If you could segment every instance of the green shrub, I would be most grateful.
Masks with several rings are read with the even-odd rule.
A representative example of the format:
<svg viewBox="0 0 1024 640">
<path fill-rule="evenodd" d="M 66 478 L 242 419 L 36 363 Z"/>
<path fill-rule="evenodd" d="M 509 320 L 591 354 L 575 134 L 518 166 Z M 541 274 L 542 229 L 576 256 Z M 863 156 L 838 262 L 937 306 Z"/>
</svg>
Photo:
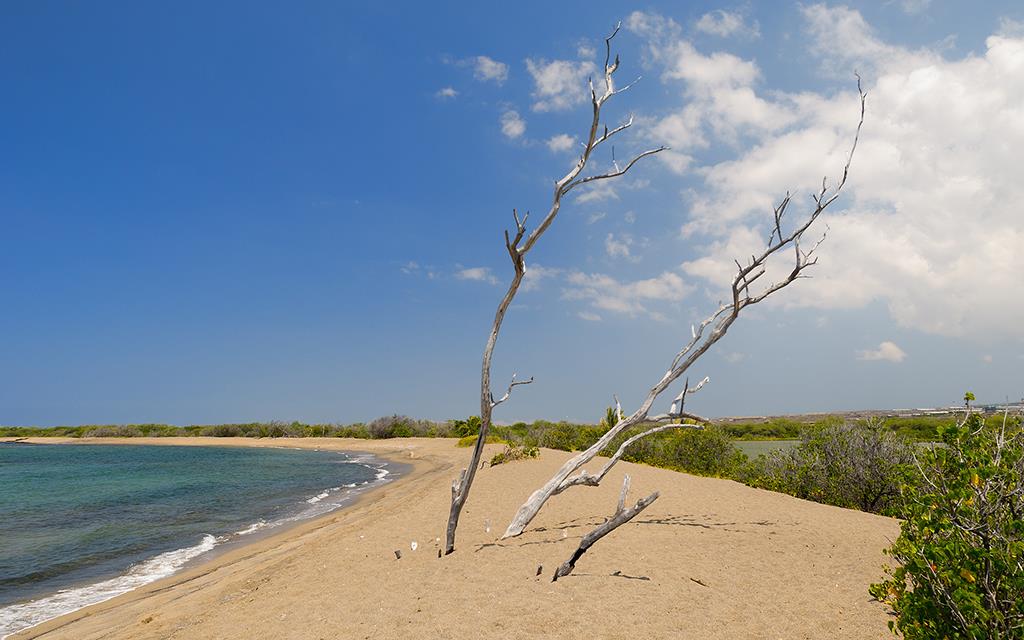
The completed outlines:
<svg viewBox="0 0 1024 640">
<path fill-rule="evenodd" d="M 940 431 L 944 447 L 930 447 L 919 453 L 917 463 L 908 469 L 903 492 L 901 535 L 887 552 L 899 563 L 884 582 L 870 586 L 870 593 L 891 606 L 897 618 L 889 626 L 909 640 L 952 638 L 1001 640 L 1024 638 L 1024 433 L 1018 420 L 993 425 L 972 412 L 963 421 Z"/>
<path fill-rule="evenodd" d="M 760 457 L 739 471 L 736 478 L 753 486 L 789 494 L 803 499 L 876 513 L 891 513 L 898 497 L 903 466 L 912 461 L 913 445 L 878 423 L 862 426 L 834 422 L 804 430 L 800 445 L 788 450 L 779 450 Z"/>
<path fill-rule="evenodd" d="M 469 447 L 474 446 L 478 438 L 478 434 L 476 435 L 469 435 L 459 439 L 455 446 L 462 447 Z M 488 434 L 485 444 L 502 444 L 506 442 L 495 434 Z"/>
<path fill-rule="evenodd" d="M 622 458 L 628 461 L 642 463 L 707 476 L 729 476 L 741 465 L 746 462 L 746 457 L 737 449 L 724 429 L 711 425 L 701 429 L 676 429 L 655 434 L 641 439 L 630 445 Z M 620 434 L 602 451 L 602 455 L 611 456 L 625 440 L 648 429 L 648 425 L 633 428 Z"/>
<path fill-rule="evenodd" d="M 534 458 L 538 457 L 540 452 L 538 448 L 534 446 L 515 445 L 507 444 L 505 449 L 492 457 L 490 461 L 490 466 L 494 466 L 513 461 Z"/>
</svg>

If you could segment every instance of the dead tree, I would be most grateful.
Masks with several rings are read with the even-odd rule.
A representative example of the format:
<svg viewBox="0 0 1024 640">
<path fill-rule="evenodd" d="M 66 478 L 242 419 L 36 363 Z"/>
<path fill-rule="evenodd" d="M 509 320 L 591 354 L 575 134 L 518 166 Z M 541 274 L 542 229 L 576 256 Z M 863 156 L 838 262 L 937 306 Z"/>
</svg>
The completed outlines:
<svg viewBox="0 0 1024 640">
<path fill-rule="evenodd" d="M 590 88 L 592 108 L 592 118 L 580 158 L 569 172 L 555 183 L 552 203 L 547 214 L 539 226 L 527 235 L 526 225 L 528 213 L 521 218 L 514 209 L 515 233 L 512 237 L 505 231 L 505 246 L 514 267 L 514 276 L 497 309 L 483 355 L 480 392 L 480 430 L 468 465 L 453 482 L 451 490 L 451 504 L 446 536 L 445 555 L 454 551 L 455 535 L 461 511 L 468 497 L 476 472 L 479 467 L 491 420 L 493 410 L 508 399 L 516 386 L 531 383 L 533 379 L 517 381 L 514 375 L 503 396 L 496 400 L 491 389 L 491 365 L 493 353 L 504 317 L 523 280 L 526 270 L 525 257 L 551 225 L 559 212 L 563 198 L 576 187 L 593 182 L 623 176 L 641 159 L 664 150 L 664 146 L 642 152 L 621 166 L 613 161 L 612 171 L 583 176 L 583 172 L 588 165 L 595 150 L 614 136 L 633 125 L 632 117 L 626 122 L 610 130 L 601 123 L 601 109 L 610 98 L 628 89 L 633 83 L 616 90 L 613 77 L 619 66 L 618 55 L 611 61 L 611 42 L 622 26 L 618 24 L 612 34 L 605 39 L 606 55 L 604 66 L 604 89 L 599 95 L 591 79 Z"/>
<path fill-rule="evenodd" d="M 825 233 L 806 251 L 801 245 L 803 236 L 820 216 L 839 196 L 846 182 L 864 119 L 866 97 L 858 77 L 857 87 L 860 98 L 860 117 L 841 179 L 834 187 L 829 187 L 825 178 L 812 198 L 815 206 L 808 216 L 786 234 L 783 223 L 791 200 L 789 192 L 774 209 L 770 235 L 765 249 L 758 255 L 751 255 L 746 265 L 736 260 L 737 271 L 731 282 L 731 298 L 699 324 L 691 327 L 691 338 L 674 357 L 668 370 L 650 390 L 638 409 L 626 418 L 619 410 L 619 422 L 589 448 L 569 459 L 549 481 L 534 492 L 519 509 L 505 531 L 503 538 L 520 535 L 550 498 L 573 486 L 580 485 L 596 486 L 623 454 L 628 446 L 637 440 L 662 431 L 677 428 L 694 428 L 692 422 L 707 423 L 706 419 L 684 410 L 686 396 L 707 382 L 706 378 L 692 390 L 687 382 L 667 413 L 653 416 L 649 413 L 656 399 L 691 368 L 693 364 L 724 336 L 743 310 L 761 302 L 801 278 L 808 277 L 804 272 L 818 262 L 815 252 L 825 238 Z M 662 423 L 628 439 L 595 476 L 582 469 L 620 434 L 637 425 Z M 768 259 L 788 247 L 792 247 L 794 260 L 791 270 L 780 280 L 762 288 L 754 287 L 766 272 Z"/>
<path fill-rule="evenodd" d="M 567 561 L 558 567 L 553 575 L 552 582 L 556 581 L 561 577 L 569 575 L 573 570 L 577 561 L 592 545 L 615 529 L 629 521 L 655 501 L 660 496 L 657 491 L 638 501 L 634 506 L 627 509 L 625 503 L 630 485 L 630 477 L 627 473 L 624 479 L 623 485 L 615 513 L 603 523 L 583 537 L 578 547 Z"/>
</svg>

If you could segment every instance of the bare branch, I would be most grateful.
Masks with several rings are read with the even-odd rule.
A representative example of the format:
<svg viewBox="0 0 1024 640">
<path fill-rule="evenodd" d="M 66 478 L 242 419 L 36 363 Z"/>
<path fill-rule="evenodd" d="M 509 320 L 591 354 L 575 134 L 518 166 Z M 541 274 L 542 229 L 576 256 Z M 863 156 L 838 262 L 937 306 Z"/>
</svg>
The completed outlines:
<svg viewBox="0 0 1024 640">
<path fill-rule="evenodd" d="M 508 400 L 514 387 L 521 385 L 531 384 L 535 379 L 531 376 L 528 380 L 522 381 L 516 381 L 516 374 L 514 373 L 505 393 L 501 398 L 494 400 L 492 393 L 491 398 L 491 407 L 494 408 Z"/>
<path fill-rule="evenodd" d="M 668 149 L 665 145 L 657 148 L 648 150 L 641 153 L 636 156 L 624 167 L 620 169 L 617 168 L 613 171 L 602 174 L 594 175 L 572 181 L 565 189 L 563 193 L 567 193 L 577 186 L 599 180 L 618 177 L 627 173 L 632 166 L 641 159 Z"/>
<path fill-rule="evenodd" d="M 628 522 L 654 502 L 660 496 L 657 491 L 638 501 L 633 507 L 625 509 L 625 501 L 631 480 L 626 474 L 616 511 L 611 518 L 584 536 L 578 547 L 567 561 L 557 568 L 552 579 L 553 583 L 561 577 L 571 574 L 576 564 L 586 551 L 599 540 L 623 524 Z"/>
</svg>

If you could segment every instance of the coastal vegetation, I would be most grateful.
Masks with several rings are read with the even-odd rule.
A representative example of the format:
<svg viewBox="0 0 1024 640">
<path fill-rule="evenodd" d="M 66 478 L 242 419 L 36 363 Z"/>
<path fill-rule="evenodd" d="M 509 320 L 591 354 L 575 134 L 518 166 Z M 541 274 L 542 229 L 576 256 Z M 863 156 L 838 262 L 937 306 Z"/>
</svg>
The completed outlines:
<svg viewBox="0 0 1024 640">
<path fill-rule="evenodd" d="M 890 605 L 896 617 L 888 626 L 909 640 L 928 640 L 946 638 L 1007 639 L 1024 637 L 1024 505 L 1024 435 L 1019 417 L 987 422 L 976 414 L 970 414 L 961 422 L 941 429 L 942 447 L 929 447 L 920 452 L 914 464 L 903 466 L 898 514 L 902 519 L 900 536 L 887 552 L 899 564 L 890 570 L 887 579 L 871 586 L 871 594 Z"/>
</svg>

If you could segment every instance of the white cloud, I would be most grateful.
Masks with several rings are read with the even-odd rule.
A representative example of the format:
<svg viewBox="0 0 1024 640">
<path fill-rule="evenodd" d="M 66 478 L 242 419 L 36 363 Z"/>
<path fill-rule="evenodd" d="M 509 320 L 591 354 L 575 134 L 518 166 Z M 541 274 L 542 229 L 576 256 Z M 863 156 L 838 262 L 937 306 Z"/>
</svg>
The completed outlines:
<svg viewBox="0 0 1024 640">
<path fill-rule="evenodd" d="M 607 212 L 594 212 L 589 215 L 587 220 L 587 224 L 593 224 L 603 219 L 607 216 Z"/>
<path fill-rule="evenodd" d="M 410 261 L 404 265 L 400 268 L 401 272 L 408 275 L 411 275 L 419 272 L 420 268 L 419 264 L 414 261 Z"/>
<path fill-rule="evenodd" d="M 1018 204 L 1024 200 L 1024 182 L 1019 179 L 1019 150 L 1024 147 L 1024 38 L 990 35 L 985 52 L 947 61 L 936 51 L 903 49 L 881 41 L 857 11 L 814 5 L 803 9 L 813 56 L 846 69 L 870 69 L 874 80 L 864 83 L 869 95 L 864 131 L 845 194 L 820 222 L 818 232 L 831 228 L 812 279 L 797 283 L 774 299 L 791 306 L 818 308 L 857 308 L 881 300 L 898 324 L 937 334 L 1024 336 L 1024 296 L 1007 295 L 1019 289 L 1019 274 L 1024 272 L 1024 232 Z M 688 196 L 689 216 L 682 228 L 688 236 L 700 235 L 705 248 L 684 265 L 684 272 L 722 286 L 733 276 L 734 260 L 764 246 L 772 206 L 789 190 L 794 193 L 791 220 L 807 212 L 808 195 L 827 174 L 833 183 L 843 169 L 860 109 L 851 80 L 847 90 L 827 93 L 759 93 L 753 83 L 760 76 L 753 62 L 718 56 L 728 82 L 707 77 L 706 72 L 680 70 L 680 56 L 699 65 L 716 57 L 696 52 L 689 43 L 654 41 L 665 69 L 664 82 L 682 82 L 687 103 L 653 126 L 677 127 L 681 145 L 699 151 L 701 141 L 740 141 L 734 157 L 689 169 L 704 182 Z"/>
<path fill-rule="evenodd" d="M 647 308 L 652 303 L 667 303 L 679 301 L 692 291 L 693 287 L 685 282 L 678 274 L 667 271 L 655 277 L 631 282 L 621 282 L 610 276 L 603 274 L 570 273 L 567 279 L 568 286 L 563 293 L 564 299 L 588 301 L 594 309 L 631 315 L 646 315 L 656 319 L 666 319 L 661 312 Z"/>
<path fill-rule="evenodd" d="M 613 185 L 611 180 L 601 180 L 592 182 L 579 188 L 579 192 L 575 199 L 577 203 L 583 204 L 591 202 L 601 202 L 611 200 L 618 200 L 619 197 Z"/>
<path fill-rule="evenodd" d="M 578 61 L 562 60 L 526 59 L 526 66 L 534 82 L 533 96 L 535 100 L 532 109 L 540 112 L 565 110 L 585 101 L 589 95 L 587 89 L 587 78 L 595 73 L 596 67 L 593 62 L 586 60 Z"/>
<path fill-rule="evenodd" d="M 492 273 L 489 267 L 474 267 L 470 268 L 462 268 L 455 272 L 456 278 L 463 280 L 476 281 L 485 282 L 492 285 L 498 284 L 498 279 Z"/>
<path fill-rule="evenodd" d="M 456 97 L 459 93 L 452 87 L 448 86 L 443 88 L 439 90 L 435 93 L 435 97 L 442 99 L 451 99 Z"/>
<path fill-rule="evenodd" d="M 744 360 L 746 356 L 742 353 L 738 352 L 727 352 L 723 354 L 723 359 L 727 362 L 731 364 L 736 364 Z"/>
<path fill-rule="evenodd" d="M 638 257 L 632 255 L 631 251 L 634 241 L 632 237 L 627 234 L 621 236 L 617 239 L 612 233 L 608 233 L 605 240 L 605 247 L 607 255 L 614 258 L 618 257 L 633 261 L 639 261 Z"/>
<path fill-rule="evenodd" d="M 563 133 L 553 136 L 545 142 L 551 152 L 563 152 L 572 149 L 575 143 L 575 139 L 571 136 Z"/>
<path fill-rule="evenodd" d="M 474 76 L 477 80 L 494 82 L 500 85 L 506 81 L 508 76 L 508 65 L 483 55 L 474 58 L 472 61 L 474 69 Z"/>
<path fill-rule="evenodd" d="M 513 110 L 508 110 L 503 113 L 500 118 L 501 130 L 504 135 L 510 139 L 516 139 L 521 137 L 526 131 L 526 122 L 520 117 L 519 113 Z"/>
<path fill-rule="evenodd" d="M 602 320 L 602 317 L 598 314 L 593 312 L 587 311 L 581 311 L 577 313 L 578 317 L 584 320 L 594 322 L 598 322 Z"/>
<path fill-rule="evenodd" d="M 907 355 L 901 348 L 891 341 L 883 341 L 877 348 L 858 352 L 857 359 L 867 361 L 887 361 L 896 363 L 900 363 L 905 359 Z"/>
<path fill-rule="evenodd" d="M 539 264 L 527 264 L 526 269 L 521 288 L 524 292 L 538 289 L 544 280 L 554 278 L 562 274 L 562 269 L 545 267 Z"/>
<path fill-rule="evenodd" d="M 716 10 L 705 14 L 698 20 L 695 26 L 698 31 L 722 37 L 738 35 L 750 38 L 756 38 L 760 36 L 759 26 L 756 21 L 748 25 L 741 13 L 722 10 Z"/>
<path fill-rule="evenodd" d="M 989 354 L 987 354 L 982 356 L 982 361 L 987 364 L 991 364 L 993 361 L 993 356 Z"/>
</svg>

